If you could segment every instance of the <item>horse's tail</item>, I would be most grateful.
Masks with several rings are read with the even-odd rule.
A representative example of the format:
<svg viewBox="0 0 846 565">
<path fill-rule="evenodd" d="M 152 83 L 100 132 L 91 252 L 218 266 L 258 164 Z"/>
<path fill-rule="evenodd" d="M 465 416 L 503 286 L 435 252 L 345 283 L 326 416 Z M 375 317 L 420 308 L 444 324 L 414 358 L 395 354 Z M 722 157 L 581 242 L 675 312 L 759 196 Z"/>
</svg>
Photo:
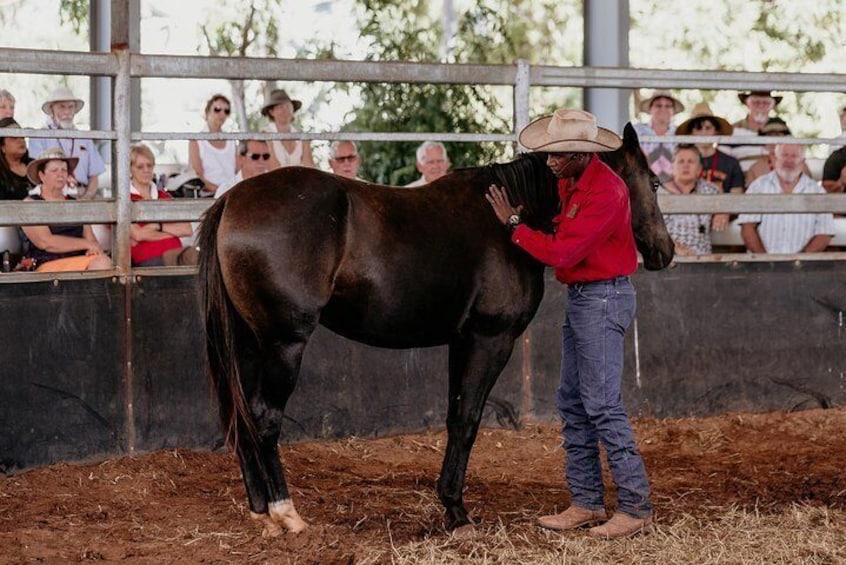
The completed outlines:
<svg viewBox="0 0 846 565">
<path fill-rule="evenodd" d="M 207 356 L 207 370 L 219 404 L 219 414 L 227 443 L 237 452 L 239 442 L 245 440 L 251 445 L 255 445 L 257 433 L 242 386 L 238 361 L 238 336 L 252 335 L 245 322 L 234 308 L 224 284 L 218 253 L 217 231 L 226 206 L 226 197 L 215 203 L 204 215 L 198 237 L 200 252 L 198 269 L 201 306 L 203 317 Z"/>
</svg>

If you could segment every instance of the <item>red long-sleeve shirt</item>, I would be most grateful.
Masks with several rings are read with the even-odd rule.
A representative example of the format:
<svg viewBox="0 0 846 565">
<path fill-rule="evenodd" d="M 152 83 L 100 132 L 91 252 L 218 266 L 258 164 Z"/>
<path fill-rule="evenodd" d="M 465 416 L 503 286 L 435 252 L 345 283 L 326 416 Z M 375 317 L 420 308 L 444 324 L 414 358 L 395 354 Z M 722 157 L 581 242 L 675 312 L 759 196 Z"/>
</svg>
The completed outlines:
<svg viewBox="0 0 846 565">
<path fill-rule="evenodd" d="M 559 180 L 559 192 L 562 204 L 561 211 L 554 220 L 554 230 L 551 234 L 531 229 L 524 224 L 519 225 L 512 235 L 512 241 L 541 262 L 555 269 L 557 280 L 567 284 L 603 280 L 631 274 L 637 269 L 637 253 L 631 225 L 631 211 L 628 190 L 624 182 L 605 164 L 594 155 L 581 177 L 573 184 L 570 179 Z"/>
</svg>

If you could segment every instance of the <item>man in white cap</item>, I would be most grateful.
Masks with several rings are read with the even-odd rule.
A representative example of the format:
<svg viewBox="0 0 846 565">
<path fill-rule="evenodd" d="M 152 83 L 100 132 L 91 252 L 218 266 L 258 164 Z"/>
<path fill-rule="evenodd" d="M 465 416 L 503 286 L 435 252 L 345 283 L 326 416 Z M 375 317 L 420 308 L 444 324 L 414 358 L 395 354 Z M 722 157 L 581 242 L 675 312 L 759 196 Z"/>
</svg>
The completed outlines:
<svg viewBox="0 0 846 565">
<path fill-rule="evenodd" d="M 639 109 L 650 115 L 649 123 L 639 123 L 633 124 L 638 137 L 647 136 L 670 136 L 675 135 L 675 127 L 672 122 L 675 114 L 684 111 L 684 105 L 667 90 L 656 90 L 647 98 L 640 103 Z M 659 178 L 662 183 L 668 182 L 672 177 L 672 166 L 674 143 L 647 141 L 641 143 L 641 147 L 646 155 L 651 169 Z"/>
<path fill-rule="evenodd" d="M 78 158 L 78 164 L 72 172 L 71 185 L 76 188 L 78 199 L 90 199 L 96 196 L 99 185 L 99 175 L 105 171 L 105 164 L 93 141 L 89 139 L 76 139 L 62 138 L 58 136 L 51 138 L 31 138 L 29 142 L 30 155 L 38 155 L 51 148 L 60 147 L 68 156 Z M 84 107 L 84 102 L 75 96 L 68 87 L 62 86 L 55 89 L 42 105 L 42 110 L 48 117 L 46 128 L 53 130 L 76 130 L 74 121 L 75 115 Z"/>
<path fill-rule="evenodd" d="M 625 331 L 633 320 L 636 307 L 635 292 L 628 277 L 637 270 L 637 254 L 632 228 L 629 194 L 625 183 L 594 154 L 619 148 L 623 141 L 610 130 L 598 127 L 594 116 L 581 110 L 559 109 L 552 115 L 534 121 L 520 132 L 519 142 L 528 149 L 548 153 L 547 165 L 558 178 L 561 207 L 553 234 L 536 231 L 521 222 L 520 209 L 510 206 L 505 189 L 492 185 L 487 196 L 498 219 L 511 231 L 511 241 L 542 263 L 554 267 L 557 279 L 568 286 L 568 305 L 564 324 L 561 378 L 557 394 L 557 407 L 564 424 L 563 433 L 566 452 L 566 476 L 572 503 L 563 513 L 539 518 L 538 525 L 551 530 L 570 530 L 605 522 L 590 529 L 589 535 L 605 539 L 631 536 L 651 528 L 653 511 L 650 501 L 650 488 L 629 420 L 622 405 L 621 388 Z M 604 445 L 610 470 L 618 492 L 618 511 L 607 521 L 600 457 L 600 442 Z"/>
</svg>

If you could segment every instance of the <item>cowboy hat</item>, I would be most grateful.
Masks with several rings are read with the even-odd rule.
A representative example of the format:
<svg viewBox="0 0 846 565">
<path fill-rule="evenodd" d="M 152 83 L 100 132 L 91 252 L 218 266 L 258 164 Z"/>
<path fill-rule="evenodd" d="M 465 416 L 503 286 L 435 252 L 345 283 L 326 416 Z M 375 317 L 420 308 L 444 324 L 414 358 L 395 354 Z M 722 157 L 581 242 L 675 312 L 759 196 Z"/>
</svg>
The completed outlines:
<svg viewBox="0 0 846 565">
<path fill-rule="evenodd" d="M 770 97 L 774 99 L 776 106 L 780 103 L 783 98 L 782 96 L 776 96 L 772 94 L 772 91 L 751 91 L 745 92 L 738 93 L 738 97 L 742 104 L 745 104 L 748 97 L 751 96 L 757 96 Z"/>
<path fill-rule="evenodd" d="M 542 117 L 532 122 L 522 129 L 518 137 L 519 142 L 526 148 L 534 151 L 555 152 L 602 152 L 615 150 L 621 146 L 622 140 L 612 131 L 597 126 L 595 116 L 585 111 L 574 109 L 559 108 L 552 115 Z"/>
<path fill-rule="evenodd" d="M 72 173 L 76 166 L 79 160 L 77 157 L 68 157 L 60 147 L 53 147 L 44 151 L 35 159 L 27 165 L 26 173 L 28 178 L 36 185 L 40 185 L 41 181 L 38 177 L 37 171 L 39 166 L 49 161 L 56 160 L 60 160 L 66 162 L 68 167 L 68 172 Z"/>
<path fill-rule="evenodd" d="M 717 131 L 717 135 L 732 135 L 734 127 L 728 121 L 723 118 L 715 116 L 707 103 L 702 102 L 695 105 L 691 112 L 690 118 L 681 123 L 676 129 L 676 135 L 691 135 L 694 124 L 699 120 L 706 118 L 710 120 L 716 127 Z"/>
<path fill-rule="evenodd" d="M 291 99 L 284 89 L 276 89 L 271 92 L 267 101 L 260 111 L 263 116 L 268 116 L 268 111 L 273 107 L 284 102 L 291 102 L 293 107 L 293 111 L 297 112 L 302 105 L 302 101 Z"/>
<path fill-rule="evenodd" d="M 666 98 L 672 101 L 674 113 L 681 113 L 685 108 L 683 104 L 667 90 L 660 89 L 658 90 L 654 90 L 650 96 L 642 101 L 639 106 L 641 112 L 648 113 L 654 101 L 659 98 Z"/>
<path fill-rule="evenodd" d="M 41 106 L 43 112 L 48 115 L 52 115 L 51 110 L 52 104 L 56 102 L 71 101 L 75 103 L 75 109 L 74 114 L 78 113 L 84 106 L 84 101 L 76 97 L 68 87 L 64 86 L 60 86 L 53 90 L 46 101 Z"/>
</svg>

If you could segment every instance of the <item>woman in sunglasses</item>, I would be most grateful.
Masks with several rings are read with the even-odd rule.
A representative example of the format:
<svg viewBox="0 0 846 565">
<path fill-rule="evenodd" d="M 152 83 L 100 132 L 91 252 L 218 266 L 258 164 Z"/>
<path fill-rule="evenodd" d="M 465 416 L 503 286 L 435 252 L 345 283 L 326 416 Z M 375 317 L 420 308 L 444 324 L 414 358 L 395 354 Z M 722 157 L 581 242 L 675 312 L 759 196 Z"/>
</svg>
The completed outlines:
<svg viewBox="0 0 846 565">
<path fill-rule="evenodd" d="M 191 225 L 187 222 L 140 222 L 131 225 L 131 254 L 133 266 L 151 267 L 158 266 L 193 265 L 197 263 L 198 255 L 197 250 L 193 247 L 183 245 L 180 238 L 193 235 Z M 166 192 L 158 189 L 154 181 L 155 157 L 149 147 L 143 144 L 135 144 L 130 149 L 130 191 L 132 200 L 169 200 L 173 198 Z"/>
<path fill-rule="evenodd" d="M 277 89 L 271 92 L 269 98 L 261 110 L 261 114 L 267 117 L 271 122 L 261 130 L 264 132 L 290 133 L 299 131 L 293 126 L 294 115 L 302 107 L 302 101 L 289 98 L 285 90 Z M 270 144 L 272 149 L 271 156 L 270 168 L 299 165 L 311 167 L 315 167 L 310 141 L 295 139 L 285 139 L 283 140 L 273 140 Z"/>
<path fill-rule="evenodd" d="M 236 142 L 232 140 L 189 140 L 189 163 L 204 184 L 201 196 L 210 196 L 214 194 L 220 184 L 234 176 L 236 169 Z M 215 94 L 207 102 L 205 108 L 205 118 L 206 126 L 203 131 L 214 133 L 220 133 L 231 112 L 231 105 L 229 99 L 221 94 Z"/>
</svg>

